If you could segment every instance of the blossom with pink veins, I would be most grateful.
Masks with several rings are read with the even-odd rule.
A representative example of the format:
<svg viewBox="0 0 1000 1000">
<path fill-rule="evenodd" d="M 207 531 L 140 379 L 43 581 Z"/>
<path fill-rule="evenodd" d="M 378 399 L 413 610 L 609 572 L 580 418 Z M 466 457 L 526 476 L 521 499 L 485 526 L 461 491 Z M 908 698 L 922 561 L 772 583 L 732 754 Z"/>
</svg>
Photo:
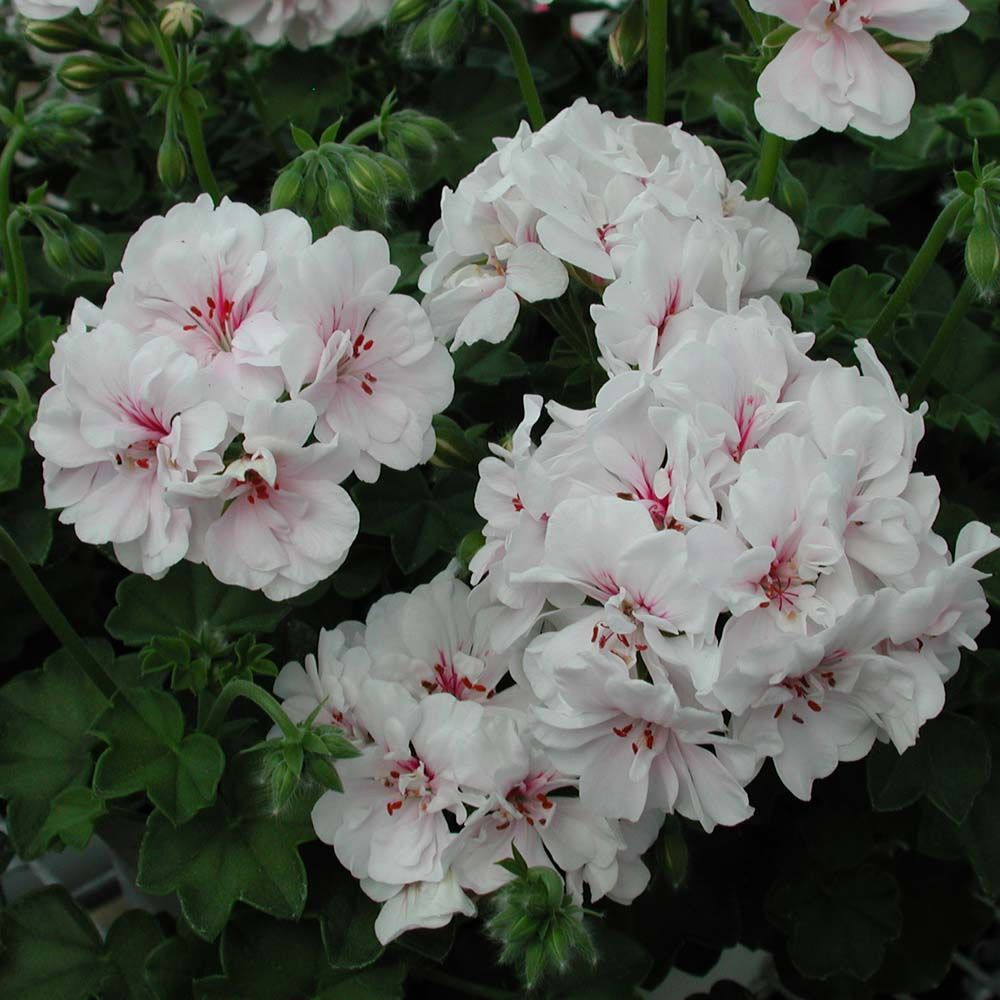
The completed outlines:
<svg viewBox="0 0 1000 1000">
<path fill-rule="evenodd" d="M 214 500 L 222 514 L 207 527 L 199 555 L 220 582 L 261 590 L 274 601 L 298 595 L 332 574 L 343 562 L 359 530 L 359 513 L 348 493 L 337 484 L 348 476 L 356 460 L 352 449 L 335 441 L 305 445 L 315 422 L 315 410 L 302 399 L 277 403 L 258 400 L 248 405 L 243 428 L 243 455 L 215 474 L 201 476 L 193 482 L 171 488 L 171 501 L 179 507 Z"/>
<path fill-rule="evenodd" d="M 900 38 L 924 42 L 963 25 L 969 11 L 957 0 L 751 0 L 751 7 L 764 14 L 776 16 L 798 29 L 759 76 L 755 113 L 762 126 L 775 135 L 796 141 L 822 128 L 840 132 L 850 126 L 865 134 L 892 139 L 906 130 L 916 92 L 908 72 L 885 51 L 866 29 L 881 30 Z"/>
<path fill-rule="evenodd" d="M 103 308 L 105 317 L 120 322 L 141 337 L 168 336 L 207 369 L 213 395 L 233 417 L 241 417 L 251 399 L 277 399 L 285 387 L 280 368 L 280 351 L 288 333 L 275 314 L 280 289 L 279 270 L 282 263 L 307 247 L 312 239 L 307 222 L 286 209 L 258 215 L 250 206 L 224 198 L 217 207 L 206 193 L 193 202 L 177 204 L 164 215 L 147 219 L 129 241 Z"/>
<path fill-rule="evenodd" d="M 290 333 L 281 350 L 281 365 L 292 397 L 308 401 L 317 413 L 316 436 L 322 442 L 337 437 L 356 451 L 354 471 L 363 481 L 376 481 L 381 465 L 403 471 L 429 459 L 436 445 L 431 419 L 446 408 L 454 395 L 453 364 L 446 350 L 435 340 L 425 313 L 412 297 L 392 293 L 400 272 L 390 261 L 388 243 L 379 233 L 336 228 L 291 260 L 283 274 L 283 289 L 277 317 Z"/>
<path fill-rule="evenodd" d="M 602 362 L 612 374 L 635 366 L 644 371 L 655 371 L 672 348 L 700 331 L 714 318 L 713 310 L 732 312 L 739 308 L 743 267 L 737 237 L 722 226 L 706 222 L 674 219 L 655 211 L 647 214 L 635 225 L 636 248 L 622 267 L 621 275 L 603 290 L 602 304 L 591 306 L 597 342 L 602 354 Z"/>
<path fill-rule="evenodd" d="M 555 767 L 567 775 L 578 776 L 581 803 L 599 816 L 637 822 L 648 809 L 676 812 L 701 823 L 708 832 L 716 825 L 735 825 L 753 814 L 742 785 L 708 746 L 727 744 L 721 713 L 682 703 L 674 686 L 658 672 L 651 672 L 652 681 L 638 677 L 629 663 L 636 649 L 612 629 L 595 625 L 595 631 L 578 644 L 576 656 L 568 656 L 562 647 L 558 656 L 546 655 L 546 647 L 560 633 L 542 633 L 528 649 L 535 654 L 535 669 L 547 672 L 548 697 L 533 709 L 538 722 L 534 734 Z"/>
<path fill-rule="evenodd" d="M 313 808 L 312 819 L 318 837 L 335 848 L 338 859 L 355 877 L 402 887 L 415 882 L 440 882 L 446 875 L 448 860 L 446 850 L 454 838 L 444 813 L 451 812 L 460 824 L 467 816 L 462 784 L 482 784 L 484 769 L 488 769 L 482 727 L 484 712 L 482 705 L 439 694 L 417 701 L 399 686 L 397 696 L 366 716 L 363 722 L 375 741 L 362 750 L 361 756 L 337 763 L 344 791 L 324 793 Z"/>
<path fill-rule="evenodd" d="M 728 509 L 721 522 L 700 524 L 687 533 L 692 575 L 713 592 L 737 616 L 748 614 L 773 620 L 783 629 L 801 631 L 807 620 L 830 621 L 834 611 L 817 591 L 818 576 L 831 570 L 843 556 L 842 537 L 834 529 L 847 487 L 849 458 L 825 459 L 811 439 L 782 433 L 742 457 L 739 477 L 730 489 L 727 500 Z"/>
<path fill-rule="evenodd" d="M 604 606 L 605 625 L 614 633 L 633 636 L 640 643 L 652 632 L 704 634 L 710 632 L 719 608 L 712 596 L 695 580 L 688 566 L 687 540 L 682 532 L 658 528 L 643 505 L 616 497 L 597 497 L 567 500 L 558 505 L 549 517 L 544 548 L 536 567 L 521 574 L 524 579 L 550 583 L 549 601 L 558 607 L 572 607 L 590 598 Z"/>
<path fill-rule="evenodd" d="M 171 340 L 162 336 L 145 342 L 114 321 L 102 320 L 92 311 L 76 309 L 70 330 L 59 339 L 50 367 L 54 385 L 42 397 L 30 436 L 43 460 L 46 506 L 63 508 L 60 521 L 74 525 L 80 539 L 91 544 L 113 543 L 120 562 L 129 569 L 159 578 L 188 553 L 192 524 L 191 512 L 171 508 L 165 501 L 165 490 L 222 468 L 220 452 L 228 437 L 228 416 L 219 404 L 207 399 L 206 380 L 196 361 Z M 86 321 L 99 324 L 91 330 Z"/>
<path fill-rule="evenodd" d="M 511 717 L 494 715 L 486 720 L 486 737 L 493 766 L 482 803 L 468 818 L 453 845 L 452 869 L 462 887 L 480 895 L 494 892 L 513 876 L 498 864 L 518 850 L 529 866 L 557 867 L 565 872 L 581 870 L 590 863 L 598 870 L 610 867 L 625 846 L 616 829 L 604 818 L 594 814 L 574 796 L 554 792 L 575 790 L 576 781 L 558 773 L 537 749 L 530 749 L 517 723 Z"/>
<path fill-rule="evenodd" d="M 830 627 L 814 629 L 808 634 L 793 639 L 766 616 L 750 615 L 728 621 L 721 642 L 721 675 L 712 692 L 733 715 L 731 729 L 734 740 L 757 751 L 758 762 L 742 775 L 748 781 L 763 759 L 771 757 L 781 781 L 798 799 L 809 800 L 813 782 L 832 773 L 839 762 L 858 760 L 867 754 L 877 736 L 892 737 L 901 752 L 915 740 L 920 724 L 939 713 L 945 701 L 941 677 L 917 656 L 895 650 L 888 642 L 900 594 L 888 587 L 858 599 Z"/>
<path fill-rule="evenodd" d="M 460 700 L 471 700 L 494 706 L 507 706 L 518 693 L 514 688 L 498 694 L 498 687 L 521 652 L 521 642 L 495 652 L 489 645 L 487 616 L 477 613 L 469 604 L 470 588 L 455 576 L 454 568 L 449 567 L 411 592 L 386 595 L 373 604 L 366 619 L 365 645 L 374 675 L 404 684 L 416 698 L 443 692 Z"/>
</svg>

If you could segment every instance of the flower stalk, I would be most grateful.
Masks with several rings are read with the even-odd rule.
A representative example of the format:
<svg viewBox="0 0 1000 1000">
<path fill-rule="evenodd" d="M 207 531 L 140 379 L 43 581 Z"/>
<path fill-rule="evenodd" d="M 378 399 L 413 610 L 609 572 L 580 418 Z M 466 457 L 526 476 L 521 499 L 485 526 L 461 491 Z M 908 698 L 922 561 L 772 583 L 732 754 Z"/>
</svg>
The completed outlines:
<svg viewBox="0 0 1000 1000">
<path fill-rule="evenodd" d="M 533 129 L 538 130 L 545 124 L 546 119 L 532 74 L 523 43 L 515 26 L 504 10 L 493 0 L 486 0 L 485 13 L 503 37 L 511 56 L 530 122 Z"/>
<path fill-rule="evenodd" d="M 870 328 L 867 339 L 873 343 L 887 332 L 899 315 L 937 257 L 967 201 L 964 197 L 958 196 L 951 199 L 942 210 L 912 262 L 890 298 Z"/>
<path fill-rule="evenodd" d="M 265 712 L 280 729 L 285 738 L 293 740 L 298 739 L 298 731 L 277 700 L 262 688 L 252 682 L 240 679 L 231 679 L 224 687 L 209 712 L 203 728 L 209 735 L 218 735 L 230 707 L 236 699 L 242 697 L 252 702 Z"/>
<path fill-rule="evenodd" d="M 666 77 L 668 34 L 668 7 L 667 0 L 648 0 L 647 41 L 647 100 L 646 119 L 660 125 L 664 121 L 666 105 Z"/>
<path fill-rule="evenodd" d="M 19 212 L 15 211 L 7 217 L 5 229 L 5 248 L 9 286 L 13 291 L 13 298 L 22 321 L 26 321 L 29 310 L 29 300 L 27 272 L 20 237 L 20 230 L 23 220 Z"/>
<path fill-rule="evenodd" d="M 922 398 L 939 363 L 946 353 L 956 332 L 977 294 L 977 283 L 971 276 L 967 276 L 935 336 L 922 363 L 910 384 L 908 395 L 911 406 L 918 400 Z"/>
<path fill-rule="evenodd" d="M 772 195 L 781 161 L 785 141 L 780 137 L 765 131 L 762 135 L 760 150 L 760 156 L 753 193 L 753 198 L 757 200 L 768 198 Z"/>
<path fill-rule="evenodd" d="M 178 107 L 193 165 L 201 187 L 212 197 L 213 203 L 218 204 L 221 199 L 221 191 L 215 177 L 208 157 L 196 92 L 187 87 L 179 96 Z"/>
<path fill-rule="evenodd" d="M 27 137 L 27 130 L 20 125 L 12 129 L 0 157 L 0 245 L 2 249 L 4 263 L 8 274 L 8 282 L 16 283 L 16 260 L 19 255 L 23 266 L 23 255 L 20 251 L 19 235 L 16 226 L 11 237 L 11 177 L 16 153 Z M 14 295 L 20 311 L 20 298 Z M 23 319 L 27 313 L 25 308 L 21 313 Z M 12 246 L 12 239 L 17 245 L 16 251 Z"/>
</svg>

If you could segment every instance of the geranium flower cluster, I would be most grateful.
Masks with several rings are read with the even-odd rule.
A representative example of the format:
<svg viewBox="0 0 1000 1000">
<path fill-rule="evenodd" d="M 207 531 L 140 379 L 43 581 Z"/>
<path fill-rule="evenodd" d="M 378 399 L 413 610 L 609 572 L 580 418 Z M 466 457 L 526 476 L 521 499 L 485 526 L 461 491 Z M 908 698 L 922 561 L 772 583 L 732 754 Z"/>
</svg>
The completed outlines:
<svg viewBox="0 0 1000 1000">
<path fill-rule="evenodd" d="M 628 365 L 644 360 L 635 327 L 665 328 L 668 319 L 697 301 L 730 311 L 752 296 L 811 290 L 808 254 L 798 248 L 798 232 L 790 218 L 765 201 L 747 201 L 742 183 L 729 181 L 717 153 L 677 124 L 667 127 L 607 113 L 581 98 L 534 134 L 525 122 L 512 139 L 495 139 L 496 150 L 453 190 L 445 188 L 420 284 L 436 335 L 454 347 L 478 341 L 500 342 L 511 332 L 522 301 L 531 303 L 560 297 L 567 288 L 570 270 L 605 292 L 605 302 L 613 314 L 598 333 L 608 359 Z"/>
<path fill-rule="evenodd" d="M 944 705 L 944 685 L 989 619 L 977 561 L 1000 545 L 983 523 L 966 525 L 952 554 L 933 528 L 939 502 L 937 480 L 913 470 L 924 411 L 911 412 L 868 342 L 857 341 L 857 367 L 810 357 L 813 335 L 795 332 L 767 290 L 806 286 L 805 263 L 779 212 L 743 199 L 706 148 L 680 130 L 622 121 L 580 102 L 535 136 L 523 130 L 446 197 L 426 278 L 430 315 L 445 338 L 497 339 L 524 299 L 560 294 L 572 267 L 589 285 L 604 282 L 603 303 L 592 310 L 609 378 L 590 409 L 578 411 L 528 395 L 521 424 L 481 465 L 475 506 L 485 521 L 483 544 L 470 563 L 471 591 L 450 569 L 414 592 L 383 597 L 360 622 L 323 634 L 318 657 L 284 667 L 275 687 L 291 716 L 339 726 L 362 754 L 341 766 L 344 793 L 324 793 L 312 813 L 316 831 L 382 908 L 376 930 L 384 942 L 413 927 L 439 927 L 512 877 L 498 863 L 518 849 L 530 864 L 556 867 L 577 898 L 633 900 L 650 877 L 640 858 L 670 812 L 712 828 L 741 823 L 754 812 L 746 788 L 768 759 L 793 795 L 809 800 L 814 782 L 886 740 L 903 752 Z"/>
<path fill-rule="evenodd" d="M 217 578 L 284 600 L 328 577 L 342 563 L 358 531 L 359 513 L 340 483 L 352 473 L 374 482 L 382 465 L 404 470 L 428 459 L 435 448 L 431 417 L 450 404 L 454 369 L 447 351 L 435 341 L 423 310 L 412 298 L 391 292 L 399 276 L 382 235 L 339 228 L 313 243 L 307 222 L 285 210 L 263 214 L 225 198 L 218 207 L 205 195 L 144 223 L 130 241 L 103 307 L 78 301 L 69 329 L 57 340 L 51 364 L 52 387 L 42 397 L 31 437 L 44 460 L 45 499 L 86 543 L 110 543 L 126 568 L 159 578 L 182 558 L 205 563 Z"/>
</svg>

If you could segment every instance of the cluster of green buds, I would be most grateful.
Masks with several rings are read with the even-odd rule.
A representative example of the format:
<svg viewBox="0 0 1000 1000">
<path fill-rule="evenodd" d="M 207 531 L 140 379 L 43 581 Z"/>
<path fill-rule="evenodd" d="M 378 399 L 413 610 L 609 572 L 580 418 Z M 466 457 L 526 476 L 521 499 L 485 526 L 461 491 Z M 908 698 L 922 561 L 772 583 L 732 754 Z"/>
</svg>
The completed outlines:
<svg viewBox="0 0 1000 1000">
<path fill-rule="evenodd" d="M 103 271 L 105 264 L 105 254 L 101 238 L 93 229 L 76 224 L 64 213 L 45 203 L 46 184 L 31 191 L 26 201 L 15 209 L 15 215 L 33 225 L 42 237 L 43 256 L 51 269 L 60 275 L 77 267 L 95 271 Z"/>
<path fill-rule="evenodd" d="M 0 105 L 0 123 L 12 133 L 19 130 L 23 135 L 24 143 L 30 146 L 34 152 L 43 157 L 76 156 L 81 148 L 89 144 L 89 134 L 80 127 L 99 114 L 99 110 L 90 106 L 61 100 L 51 100 L 40 105 L 27 113 L 23 102 L 18 102 L 13 110 Z"/>
<path fill-rule="evenodd" d="M 198 693 L 206 689 L 220 690 L 230 679 L 254 681 L 257 676 L 277 676 L 277 668 L 269 658 L 274 647 L 256 641 L 254 634 L 243 634 L 235 643 L 230 643 L 225 635 L 206 630 L 197 636 L 179 629 L 175 636 L 155 636 L 139 653 L 140 672 L 145 676 L 168 676 L 171 690 Z"/>
<path fill-rule="evenodd" d="M 415 191 L 408 166 L 410 159 L 433 155 L 441 141 L 453 137 L 452 131 L 438 119 L 409 110 L 391 111 L 394 97 L 389 95 L 375 119 L 353 130 L 338 142 L 342 120 L 324 130 L 318 141 L 300 128 L 292 126 L 292 136 L 301 153 L 281 171 L 272 187 L 270 203 L 272 209 L 289 208 L 311 220 L 318 235 L 338 225 L 348 225 L 363 219 L 376 226 L 385 226 L 390 205 L 396 200 L 413 198 Z M 377 135 L 385 151 L 375 150 L 361 144 L 361 139 Z"/>
<path fill-rule="evenodd" d="M 573 961 L 596 964 L 597 953 L 582 910 L 566 891 L 561 876 L 551 868 L 543 867 L 530 868 L 514 846 L 513 857 L 499 863 L 516 877 L 492 896 L 492 912 L 486 923 L 487 934 L 500 946 L 500 961 L 517 969 L 526 988 L 531 991 L 545 979 L 565 972 Z"/>
<path fill-rule="evenodd" d="M 395 0 L 389 14 L 388 25 L 402 29 L 401 52 L 405 58 L 419 62 L 431 62 L 442 66 L 450 63 L 465 43 L 475 23 L 477 0 Z"/>
<path fill-rule="evenodd" d="M 332 761 L 358 757 L 359 752 L 337 727 L 326 725 L 313 726 L 321 705 L 317 707 L 306 720 L 294 727 L 294 733 L 288 732 L 251 747 L 248 752 L 255 751 L 262 753 L 264 777 L 270 789 L 273 810 L 277 813 L 287 805 L 300 787 L 304 776 L 326 789 L 341 792 L 343 787 Z"/>
<path fill-rule="evenodd" d="M 974 283 L 980 297 L 988 299 L 995 293 L 1000 275 L 1000 164 L 990 163 L 985 166 L 981 165 L 977 146 L 974 153 L 972 171 L 963 171 L 956 174 L 958 188 L 969 200 L 971 206 L 965 210 L 971 217 L 971 226 L 965 244 L 965 261 L 967 272 Z"/>
</svg>

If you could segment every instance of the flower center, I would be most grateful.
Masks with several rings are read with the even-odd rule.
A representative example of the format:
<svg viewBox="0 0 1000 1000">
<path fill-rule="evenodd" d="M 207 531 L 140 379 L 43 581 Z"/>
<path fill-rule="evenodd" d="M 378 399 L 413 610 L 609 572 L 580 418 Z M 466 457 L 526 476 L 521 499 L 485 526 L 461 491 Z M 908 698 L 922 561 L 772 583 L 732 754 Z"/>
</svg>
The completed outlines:
<svg viewBox="0 0 1000 1000">
<path fill-rule="evenodd" d="M 185 310 L 191 322 L 182 326 L 185 332 L 201 331 L 215 352 L 231 351 L 234 335 L 252 307 L 253 297 L 247 302 L 237 307 L 235 302 L 226 296 L 221 279 L 217 280 L 215 295 L 207 295 L 203 303 L 189 305 Z"/>
<path fill-rule="evenodd" d="M 389 771 L 383 779 L 384 788 L 395 790 L 399 794 L 386 802 L 386 810 L 389 816 L 394 816 L 408 799 L 419 800 L 421 812 L 428 809 L 428 801 L 433 795 L 432 786 L 435 774 L 417 757 L 410 757 L 391 762 Z"/>
</svg>

